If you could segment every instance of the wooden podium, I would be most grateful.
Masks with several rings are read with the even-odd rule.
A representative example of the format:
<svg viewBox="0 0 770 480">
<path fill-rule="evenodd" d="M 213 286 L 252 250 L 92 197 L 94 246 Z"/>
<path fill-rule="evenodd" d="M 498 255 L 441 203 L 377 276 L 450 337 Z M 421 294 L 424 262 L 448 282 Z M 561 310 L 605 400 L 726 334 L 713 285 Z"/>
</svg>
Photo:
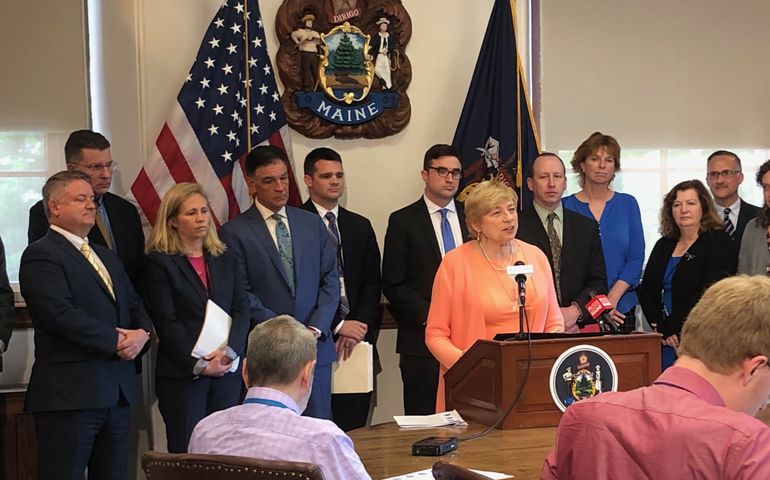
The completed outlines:
<svg viewBox="0 0 770 480">
<path fill-rule="evenodd" d="M 625 335 L 603 335 L 593 336 L 565 334 L 559 338 L 532 340 L 532 356 L 531 367 L 527 381 L 518 403 L 501 424 L 500 428 L 507 429 L 552 426 L 558 425 L 562 412 L 553 401 L 549 384 L 550 372 L 557 358 L 565 351 L 573 346 L 586 344 L 600 348 L 610 355 L 617 368 L 618 378 L 618 390 L 622 391 L 648 385 L 660 374 L 661 358 L 660 335 L 655 333 L 641 334 Z M 465 419 L 492 425 L 511 404 L 516 396 L 527 367 L 528 341 L 508 341 L 478 340 L 445 375 L 446 410 L 456 409 Z"/>
</svg>

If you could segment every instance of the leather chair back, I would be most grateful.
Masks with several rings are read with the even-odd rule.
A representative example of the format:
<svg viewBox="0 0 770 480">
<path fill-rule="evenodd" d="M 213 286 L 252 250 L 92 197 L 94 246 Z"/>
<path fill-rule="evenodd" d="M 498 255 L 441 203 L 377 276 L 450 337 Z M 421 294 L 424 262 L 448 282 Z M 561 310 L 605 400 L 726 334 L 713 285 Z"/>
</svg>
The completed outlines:
<svg viewBox="0 0 770 480">
<path fill-rule="evenodd" d="M 192 454 L 172 454 L 160 452 L 148 451 L 142 455 L 142 467 L 148 480 L 273 480 L 289 478 L 293 480 L 325 480 L 320 467 L 314 464 L 297 462 L 265 460 L 245 457 L 218 455 Z"/>
</svg>

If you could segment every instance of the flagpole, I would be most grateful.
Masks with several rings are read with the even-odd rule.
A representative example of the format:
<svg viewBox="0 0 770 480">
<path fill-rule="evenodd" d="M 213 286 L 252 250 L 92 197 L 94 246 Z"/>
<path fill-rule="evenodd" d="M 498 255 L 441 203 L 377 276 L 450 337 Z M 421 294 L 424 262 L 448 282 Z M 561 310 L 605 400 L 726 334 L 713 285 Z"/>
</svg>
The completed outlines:
<svg viewBox="0 0 770 480">
<path fill-rule="evenodd" d="M 244 67 L 245 75 L 244 79 L 245 83 L 246 113 L 246 125 L 247 139 L 246 137 L 247 152 L 250 152 L 252 148 L 251 141 L 251 117 L 250 113 L 251 107 L 249 82 L 250 78 L 249 63 L 249 32 L 248 23 L 249 9 L 248 11 L 249 0 L 244 0 Z"/>
<path fill-rule="evenodd" d="M 517 170 L 515 182 L 517 187 L 519 187 L 519 210 L 523 210 L 523 177 L 522 170 L 523 166 L 522 155 L 522 139 L 521 116 L 521 100 L 520 96 L 521 88 L 521 79 L 520 58 L 518 54 L 518 45 L 516 45 L 516 93 L 517 131 Z M 515 0 L 509 0 L 509 4 L 511 9 L 514 37 L 514 44 L 516 40 L 515 6 Z"/>
</svg>

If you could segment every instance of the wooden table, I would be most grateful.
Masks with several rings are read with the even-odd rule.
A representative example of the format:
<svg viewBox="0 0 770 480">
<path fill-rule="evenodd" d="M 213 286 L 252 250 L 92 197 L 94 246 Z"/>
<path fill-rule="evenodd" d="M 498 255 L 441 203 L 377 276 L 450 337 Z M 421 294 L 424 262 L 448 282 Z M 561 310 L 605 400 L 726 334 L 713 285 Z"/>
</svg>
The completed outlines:
<svg viewBox="0 0 770 480">
<path fill-rule="evenodd" d="M 481 431 L 485 426 L 471 422 L 467 428 L 444 428 L 413 430 L 399 429 L 395 423 L 391 422 L 351 431 L 349 435 L 355 443 L 355 448 L 367 470 L 374 480 L 382 479 L 430 468 L 436 461 L 441 460 L 468 468 L 487 470 L 514 475 L 515 479 L 538 479 L 545 458 L 553 445 L 556 431 L 556 427 L 547 427 L 510 430 L 493 430 L 483 437 L 465 442 L 461 442 L 457 450 L 441 457 L 416 457 L 411 455 L 411 446 L 414 442 L 430 436 L 454 436 L 461 437 Z"/>
</svg>

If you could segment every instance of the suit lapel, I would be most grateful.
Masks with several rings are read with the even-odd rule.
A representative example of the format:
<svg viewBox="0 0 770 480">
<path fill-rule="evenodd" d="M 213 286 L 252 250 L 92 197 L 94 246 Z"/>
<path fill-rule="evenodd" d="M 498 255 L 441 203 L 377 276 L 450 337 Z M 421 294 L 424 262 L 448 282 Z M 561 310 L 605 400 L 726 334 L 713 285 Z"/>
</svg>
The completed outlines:
<svg viewBox="0 0 770 480">
<path fill-rule="evenodd" d="M 267 227 L 265 220 L 260 213 L 256 206 L 253 206 L 246 212 L 249 216 L 250 221 L 248 222 L 255 234 L 257 239 L 260 243 L 276 269 L 280 274 L 288 289 L 288 278 L 281 261 L 279 253 L 275 243 Z M 294 242 L 293 236 L 292 234 L 292 242 Z"/>
<path fill-rule="evenodd" d="M 93 266 L 86 258 L 67 238 L 55 231 L 49 229 L 49 232 L 52 236 L 52 240 L 68 255 L 78 264 L 82 266 L 97 283 L 105 294 L 115 303 L 116 299 L 110 293 L 108 288 L 104 281 Z M 113 292 L 117 295 L 115 289 L 113 281 Z M 102 262 L 107 269 L 107 265 L 103 259 Z M 108 273 L 112 276 L 108 269 Z"/>
<path fill-rule="evenodd" d="M 205 305 L 208 298 L 203 284 L 192 266 L 186 258 L 182 255 L 174 255 L 170 257 L 174 263 L 191 285 Z M 208 262 L 207 263 L 207 267 L 209 267 Z"/>
<path fill-rule="evenodd" d="M 549 263 L 552 263 L 552 253 L 550 247 L 550 242 L 548 238 L 547 233 L 539 217 L 533 207 L 529 206 L 523 210 L 521 214 L 524 223 L 525 221 L 534 238 L 535 245 L 543 251 L 549 259 Z"/>
<path fill-rule="evenodd" d="M 287 206 L 285 211 L 289 225 L 292 247 L 293 263 L 294 267 L 295 291 L 298 289 L 296 287 L 299 282 L 299 276 L 297 272 L 301 271 L 301 264 L 303 256 L 305 252 L 303 240 L 313 238 L 304 228 L 304 223 L 296 221 L 296 212 Z"/>
<path fill-rule="evenodd" d="M 413 204 L 416 220 L 420 227 L 426 240 L 430 246 L 438 262 L 440 263 L 442 258 L 440 249 L 434 228 L 425 202 L 422 198 Z"/>
</svg>

